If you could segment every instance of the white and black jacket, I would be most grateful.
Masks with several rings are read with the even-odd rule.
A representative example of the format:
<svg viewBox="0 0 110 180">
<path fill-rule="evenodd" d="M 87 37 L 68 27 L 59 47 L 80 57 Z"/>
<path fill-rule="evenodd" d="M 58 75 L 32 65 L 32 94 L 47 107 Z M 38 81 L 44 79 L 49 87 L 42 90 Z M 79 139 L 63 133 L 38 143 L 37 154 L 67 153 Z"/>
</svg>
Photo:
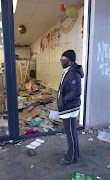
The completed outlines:
<svg viewBox="0 0 110 180">
<path fill-rule="evenodd" d="M 57 103 L 59 114 L 60 115 L 68 113 L 73 112 L 80 109 L 81 99 L 80 101 L 81 89 L 81 78 L 85 77 L 84 76 L 83 70 L 81 65 L 77 65 L 76 63 L 72 65 L 69 69 L 64 78 L 62 84 L 61 82 L 59 88 L 58 92 Z"/>
</svg>

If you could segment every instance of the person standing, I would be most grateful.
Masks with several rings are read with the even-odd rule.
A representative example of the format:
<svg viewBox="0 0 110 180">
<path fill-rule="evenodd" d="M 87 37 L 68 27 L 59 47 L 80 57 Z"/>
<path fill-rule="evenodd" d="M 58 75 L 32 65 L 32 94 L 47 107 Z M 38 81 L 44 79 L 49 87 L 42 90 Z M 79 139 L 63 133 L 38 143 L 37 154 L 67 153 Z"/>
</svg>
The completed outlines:
<svg viewBox="0 0 110 180">
<path fill-rule="evenodd" d="M 61 159 L 60 162 L 61 165 L 67 165 L 77 163 L 77 162 L 79 155 L 79 149 L 78 138 L 76 128 L 76 118 L 78 115 L 80 108 L 81 102 L 80 98 L 81 92 L 81 78 L 85 77 L 84 76 L 82 66 L 75 63 L 76 59 L 76 52 L 75 54 L 74 50 L 66 50 L 62 55 L 61 59 L 60 59 L 64 72 L 59 87 L 57 100 L 57 104 L 60 118 L 63 120 L 64 131 L 66 135 L 67 139 L 68 148 L 67 152 L 64 153 L 64 159 Z"/>
</svg>

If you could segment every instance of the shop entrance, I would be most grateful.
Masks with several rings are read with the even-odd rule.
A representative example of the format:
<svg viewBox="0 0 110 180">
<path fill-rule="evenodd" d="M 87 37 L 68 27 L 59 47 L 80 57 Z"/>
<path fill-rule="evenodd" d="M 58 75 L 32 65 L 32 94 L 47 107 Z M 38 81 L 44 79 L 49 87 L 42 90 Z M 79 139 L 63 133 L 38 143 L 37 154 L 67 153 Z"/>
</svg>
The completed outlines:
<svg viewBox="0 0 110 180">
<path fill-rule="evenodd" d="M 77 1 L 65 1 L 59 2 L 56 0 L 52 1 L 48 0 L 44 2 L 39 0 L 33 1 L 26 0 L 18 1 L 15 7 L 13 2 L 13 14 L 12 11 L 12 0 L 7 1 L 2 0 L 2 22 L 3 30 L 1 27 L 1 33 L 3 33 L 4 61 L 4 67 L 5 71 L 4 75 L 7 82 L 3 85 L 3 72 L 1 72 L 1 95 L 3 97 L 6 89 L 6 95 L 3 102 L 1 99 L 1 119 L 3 123 L 8 122 L 5 129 L 9 129 L 9 133 L 6 133 L 8 139 L 21 139 L 27 137 L 56 134 L 63 131 L 62 120 L 58 117 L 58 113 L 56 101 L 58 88 L 62 75 L 62 68 L 60 63 L 60 59 L 63 52 L 69 49 L 74 49 L 77 57 L 76 63 L 80 64 L 83 66 L 85 74 L 85 78 L 82 82 L 82 104 L 80 112 L 77 119 L 77 128 L 80 129 L 84 128 L 84 107 L 86 96 L 84 96 L 85 83 L 87 79 L 86 75 L 87 63 L 88 43 L 86 38 L 88 37 L 88 4 L 86 5 L 85 18 L 86 24 L 85 22 L 86 27 L 84 29 L 84 2 L 81 0 Z M 71 11 L 72 7 L 76 14 L 72 16 Z M 4 102 L 5 102 L 4 108 L 2 108 Z"/>
</svg>

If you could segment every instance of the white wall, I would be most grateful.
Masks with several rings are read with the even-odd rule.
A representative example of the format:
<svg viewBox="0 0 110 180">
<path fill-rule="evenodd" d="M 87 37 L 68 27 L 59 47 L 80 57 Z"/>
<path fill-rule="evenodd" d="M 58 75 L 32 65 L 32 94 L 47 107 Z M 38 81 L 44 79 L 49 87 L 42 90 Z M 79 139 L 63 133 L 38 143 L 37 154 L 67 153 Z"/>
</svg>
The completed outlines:
<svg viewBox="0 0 110 180">
<path fill-rule="evenodd" d="M 67 34 L 64 34 L 61 30 L 61 37 L 59 42 L 59 46 L 58 46 L 55 48 L 47 50 L 46 52 L 40 53 L 40 42 L 41 38 L 42 38 L 49 33 L 55 28 L 60 28 L 61 23 L 59 22 L 55 25 L 47 32 L 41 37 L 37 40 L 31 45 L 31 52 L 36 53 L 37 51 L 37 60 L 36 64 L 37 74 L 37 79 L 43 80 L 43 82 L 45 82 L 56 89 L 58 89 L 58 86 L 61 78 L 62 70 L 61 66 L 60 61 L 61 56 L 64 51 L 70 49 L 74 49 L 76 53 L 77 62 L 78 64 L 82 64 L 82 53 L 83 41 L 81 32 L 82 30 L 82 17 L 84 14 L 84 8 L 81 8 L 79 11 L 79 15 L 77 20 L 74 26 L 71 31 Z M 72 19 L 69 18 L 69 19 L 64 22 L 63 21 L 63 26 L 66 27 L 71 23 Z"/>
<path fill-rule="evenodd" d="M 4 62 L 4 55 L 3 48 L 0 48 L 0 64 Z"/>
<path fill-rule="evenodd" d="M 74 26 L 71 31 L 67 34 L 63 34 L 65 33 L 61 32 L 61 37 L 60 44 L 65 44 L 63 43 L 71 42 L 72 44 L 72 49 L 74 49 L 77 55 L 77 62 L 81 63 L 82 55 L 82 33 L 81 35 L 82 27 L 82 17 L 84 14 L 84 8 L 81 8 L 79 11 L 79 15 L 77 20 Z M 41 37 L 34 42 L 31 46 L 31 51 L 34 52 L 40 53 L 40 42 L 41 38 L 55 28 L 59 28 L 61 24 L 59 21 L 56 25 L 55 25 L 47 32 Z M 71 21 L 71 19 L 69 19 L 65 22 L 64 23 L 65 28 L 67 26 L 69 21 Z"/>
<path fill-rule="evenodd" d="M 23 48 L 18 48 L 20 49 L 16 48 L 15 49 L 15 53 L 17 56 L 18 54 L 20 58 L 30 58 L 30 47 L 25 47 Z M 4 62 L 4 55 L 3 48 L 0 48 L 0 64 Z"/>
<path fill-rule="evenodd" d="M 29 59 L 30 57 L 30 47 L 25 47 L 17 48 L 16 46 L 15 50 L 15 54 L 20 56 L 18 57 L 24 59 L 26 58 Z"/>
<path fill-rule="evenodd" d="M 4 63 L 4 55 L 3 48 L 0 48 L 0 72 L 2 72 L 1 65 L 1 63 Z"/>
</svg>

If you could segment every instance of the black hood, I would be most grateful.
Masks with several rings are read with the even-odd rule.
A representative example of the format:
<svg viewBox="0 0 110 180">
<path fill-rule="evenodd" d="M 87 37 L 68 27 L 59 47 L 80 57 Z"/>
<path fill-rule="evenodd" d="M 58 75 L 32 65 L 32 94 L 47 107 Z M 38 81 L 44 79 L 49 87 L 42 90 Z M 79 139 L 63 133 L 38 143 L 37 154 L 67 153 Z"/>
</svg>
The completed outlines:
<svg viewBox="0 0 110 180">
<path fill-rule="evenodd" d="M 82 66 L 75 63 L 76 64 L 74 64 L 70 67 L 69 71 L 75 71 L 79 73 L 82 79 L 84 76 L 84 74 Z"/>
</svg>

